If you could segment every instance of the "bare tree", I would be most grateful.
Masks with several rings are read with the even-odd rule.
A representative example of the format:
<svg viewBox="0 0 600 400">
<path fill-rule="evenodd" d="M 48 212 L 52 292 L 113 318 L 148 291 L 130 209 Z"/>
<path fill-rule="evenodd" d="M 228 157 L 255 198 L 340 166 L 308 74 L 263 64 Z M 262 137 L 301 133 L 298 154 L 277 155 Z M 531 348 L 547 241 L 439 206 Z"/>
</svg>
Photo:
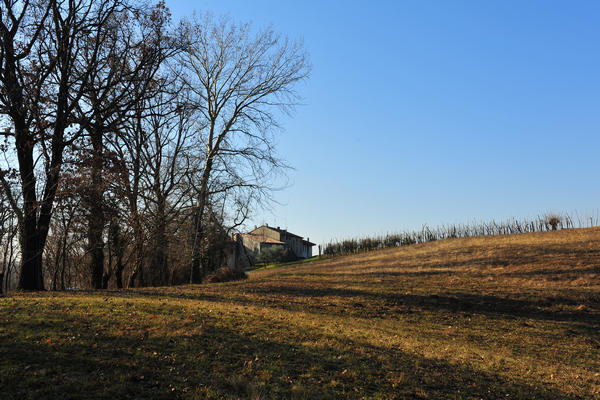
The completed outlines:
<svg viewBox="0 0 600 400">
<path fill-rule="evenodd" d="M 78 172 L 76 159 L 81 158 L 67 150 L 65 157 L 65 163 L 57 191 L 52 221 L 44 254 L 45 262 L 45 270 L 51 290 L 65 290 L 73 281 L 73 274 L 80 272 L 73 264 L 74 256 L 79 243 L 83 242 L 85 229 L 83 223 L 86 218 L 81 205 L 82 199 L 78 193 L 81 189 L 85 180 Z"/>
<path fill-rule="evenodd" d="M 234 177 L 235 186 L 253 186 L 259 189 L 268 188 L 265 175 L 284 165 L 274 154 L 272 133 L 277 124 L 276 113 L 291 111 L 299 99 L 293 87 L 308 76 L 309 66 L 302 45 L 275 34 L 270 28 L 254 34 L 249 24 L 236 25 L 225 19 L 215 22 L 209 15 L 202 18 L 184 22 L 180 28 L 187 41 L 181 62 L 188 71 L 186 83 L 192 95 L 192 104 L 196 111 L 197 127 L 197 140 L 202 144 L 203 162 L 196 185 L 198 192 L 194 215 L 195 228 L 192 239 L 193 257 L 191 265 L 190 281 L 196 283 L 201 281 L 203 273 L 201 263 L 201 246 L 203 234 L 203 221 L 217 169 Z"/>
<path fill-rule="evenodd" d="M 309 67 L 302 46 L 267 30 L 254 33 L 249 25 L 235 25 L 226 20 L 215 22 L 209 17 L 182 23 L 176 36 L 168 33 L 170 15 L 163 1 L 151 7 L 141 6 L 133 0 L 0 0 L 0 133 L 2 137 L 0 173 L 3 206 L 9 206 L 11 227 L 18 227 L 18 241 L 6 229 L 0 232 L 1 246 L 20 244 L 20 255 L 10 251 L 10 262 L 20 261 L 19 287 L 30 290 L 44 289 L 47 281 L 53 289 L 77 286 L 107 287 L 113 274 L 118 287 L 151 284 L 167 284 L 173 279 L 171 260 L 178 265 L 177 277 L 188 276 L 190 281 L 199 282 L 204 272 L 221 262 L 230 233 L 246 219 L 253 205 L 268 197 L 277 173 L 286 165 L 274 153 L 274 138 L 280 113 L 291 112 L 298 99 L 294 87 L 308 75 Z M 181 235 L 189 235 L 189 241 L 182 245 Z M 181 273 L 183 261 L 189 274 Z M 177 62 L 164 64 L 171 57 Z"/>
<path fill-rule="evenodd" d="M 157 84 L 154 76 L 166 54 L 163 50 L 171 47 L 163 29 L 170 17 L 163 1 L 148 9 L 133 6 L 134 0 L 4 0 L 0 12 L 0 121 L 5 129 L 2 134 L 9 139 L 8 162 L 0 166 L 0 183 L 19 221 L 21 252 L 20 286 L 25 289 L 44 289 L 42 258 L 51 223 L 56 193 L 64 164 L 64 150 L 73 145 L 82 146 L 81 138 L 85 132 L 91 148 L 89 152 L 91 184 L 87 199 L 89 214 L 88 238 L 92 264 L 93 287 L 102 287 L 103 247 L 102 233 L 105 223 L 102 205 L 103 190 L 102 173 L 104 162 L 104 139 L 106 135 L 118 133 L 129 112 L 151 86 L 154 91 Z M 11 179 L 20 183 L 19 194 L 9 190 Z"/>
<path fill-rule="evenodd" d="M 133 237 L 133 263 L 128 280 L 128 286 L 134 286 L 137 280 L 139 286 L 145 286 L 144 262 L 149 246 L 149 241 L 154 240 L 155 229 L 162 230 L 161 224 L 166 223 L 161 216 L 169 215 L 171 209 L 176 208 L 180 202 L 170 196 L 179 189 L 182 171 L 187 167 L 181 165 L 181 159 L 187 156 L 189 129 L 186 127 L 190 122 L 173 85 L 173 78 L 166 73 L 161 73 L 159 90 L 153 91 L 152 96 L 144 97 L 133 92 L 132 96 L 137 99 L 122 132 L 107 141 L 107 145 L 115 156 L 120 171 L 110 190 L 123 199 L 122 203 Z M 124 282 L 122 275 L 124 269 L 117 269 L 117 282 Z"/>
<path fill-rule="evenodd" d="M 171 18 L 163 2 L 149 9 L 130 7 L 114 14 L 92 41 L 102 43 L 98 48 L 90 46 L 84 50 L 86 59 L 94 56 L 94 51 L 100 54 L 78 107 L 79 123 L 85 127 L 91 146 L 89 161 L 90 178 L 85 203 L 88 209 L 88 243 L 91 263 L 92 287 L 103 288 L 104 260 L 104 246 L 103 233 L 106 221 L 104 196 L 107 189 L 103 176 L 107 156 L 105 147 L 107 135 L 121 135 L 125 125 L 135 107 L 146 102 L 161 92 L 165 83 L 157 74 L 163 61 L 173 53 L 175 46 L 166 29 Z"/>
<path fill-rule="evenodd" d="M 192 136 L 192 120 L 188 104 L 187 91 L 175 85 L 175 95 L 164 93 L 156 97 L 153 103 L 153 112 L 147 120 L 148 130 L 151 134 L 142 149 L 146 173 L 143 178 L 147 190 L 143 197 L 148 220 L 150 238 L 152 245 L 148 265 L 151 275 L 150 282 L 154 285 L 167 284 L 169 280 L 168 254 L 170 242 L 168 232 L 169 228 L 178 229 L 177 218 L 180 214 L 191 189 L 186 179 L 195 167 L 190 156 L 195 152 Z"/>
<path fill-rule="evenodd" d="M 0 114 L 8 118 L 2 120 L 6 125 L 5 135 L 11 138 L 12 151 L 18 161 L 16 168 L 9 166 L 0 171 L 0 181 L 20 222 L 21 265 L 20 286 L 24 289 L 35 290 L 44 288 L 42 258 L 49 230 L 56 192 L 61 174 L 64 150 L 77 138 L 85 127 L 77 124 L 73 114 L 86 90 L 100 58 L 101 37 L 98 33 L 125 6 L 122 0 L 87 0 L 73 1 L 61 0 L 33 1 L 4 0 L 4 5 L 0 10 Z M 18 170 L 18 179 L 20 183 L 20 199 L 7 189 L 7 178 L 13 170 Z M 85 48 L 92 49 L 83 57 Z"/>
<path fill-rule="evenodd" d="M 16 245 L 17 224 L 16 217 L 12 209 L 9 205 L 6 196 L 3 191 L 0 191 L 0 296 L 10 287 L 11 275 L 14 269 L 14 264 L 16 257 L 16 253 L 15 249 Z"/>
</svg>

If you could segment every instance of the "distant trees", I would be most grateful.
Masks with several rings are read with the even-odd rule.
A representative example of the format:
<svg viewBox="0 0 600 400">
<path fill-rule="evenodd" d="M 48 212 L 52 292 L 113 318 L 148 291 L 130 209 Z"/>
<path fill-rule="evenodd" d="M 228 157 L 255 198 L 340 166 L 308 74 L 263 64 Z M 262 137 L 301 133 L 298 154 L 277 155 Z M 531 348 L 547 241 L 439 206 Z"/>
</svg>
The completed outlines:
<svg viewBox="0 0 600 400">
<path fill-rule="evenodd" d="M 204 17 L 183 22 L 174 29 L 164 2 L 149 6 L 130 0 L 5 0 L 0 10 L 0 179 L 2 206 L 0 210 L 0 245 L 6 248 L 0 278 L 16 271 L 21 288 L 31 290 L 82 287 L 107 288 L 112 280 L 117 287 L 155 285 L 186 281 L 199 282 L 206 273 L 219 267 L 232 232 L 244 222 L 255 203 L 267 199 L 275 174 L 286 165 L 275 156 L 273 134 L 279 112 L 289 112 L 298 99 L 293 87 L 308 75 L 309 67 L 301 45 L 277 35 L 269 29 L 255 33 L 249 26 Z M 20 262 L 17 271 L 8 266 Z"/>
</svg>

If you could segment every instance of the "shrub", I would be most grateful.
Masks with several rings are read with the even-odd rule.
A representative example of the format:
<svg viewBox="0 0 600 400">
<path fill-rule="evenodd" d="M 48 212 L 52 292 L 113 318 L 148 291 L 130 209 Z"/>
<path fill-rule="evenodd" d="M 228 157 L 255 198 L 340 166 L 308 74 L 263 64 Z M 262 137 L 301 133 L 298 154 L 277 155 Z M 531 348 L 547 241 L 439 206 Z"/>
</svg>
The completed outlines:
<svg viewBox="0 0 600 400">
<path fill-rule="evenodd" d="M 549 214 L 547 215 L 546 216 L 546 223 L 550 226 L 552 230 L 557 230 L 559 225 L 562 221 L 562 217 L 560 215 L 554 214 Z"/>
<path fill-rule="evenodd" d="M 284 250 L 283 246 L 278 245 L 262 249 L 261 250 L 256 260 L 261 263 L 267 263 L 278 262 L 282 261 Z"/>
<path fill-rule="evenodd" d="M 210 283 L 225 282 L 241 280 L 247 279 L 247 274 L 243 269 L 235 267 L 222 267 L 207 276 L 204 281 Z"/>
</svg>

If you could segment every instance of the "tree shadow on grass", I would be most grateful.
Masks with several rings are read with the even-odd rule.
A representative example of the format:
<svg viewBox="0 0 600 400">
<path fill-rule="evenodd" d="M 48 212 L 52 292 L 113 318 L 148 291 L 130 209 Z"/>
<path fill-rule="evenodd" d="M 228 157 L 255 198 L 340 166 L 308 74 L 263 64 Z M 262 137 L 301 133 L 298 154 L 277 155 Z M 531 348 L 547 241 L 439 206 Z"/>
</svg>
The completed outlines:
<svg viewBox="0 0 600 400">
<path fill-rule="evenodd" d="M 343 307 L 345 313 L 359 317 L 369 317 L 370 308 L 377 310 L 374 316 L 383 317 L 399 312 L 417 312 L 421 310 L 441 312 L 481 314 L 495 318 L 520 318 L 564 322 L 569 322 L 586 327 L 597 329 L 600 324 L 599 314 L 600 304 L 597 298 L 588 299 L 588 306 L 581 309 L 571 307 L 577 302 L 569 298 L 543 297 L 536 299 L 515 299 L 501 296 L 456 292 L 426 295 L 407 293 L 374 292 L 366 290 L 321 286 L 317 287 L 307 287 L 288 284 L 262 284 L 258 285 L 245 285 L 245 292 L 230 294 L 201 293 L 201 289 L 178 292 L 154 290 L 132 292 L 136 295 L 229 303 L 250 306 L 264 306 L 294 311 L 303 311 L 339 315 L 338 306 Z M 555 310 L 551 308 L 557 306 L 570 306 L 568 310 Z M 331 302 L 340 299 L 340 304 Z"/>
<path fill-rule="evenodd" d="M 559 300 L 555 298 L 523 299 L 515 299 L 499 296 L 457 292 L 453 292 L 446 294 L 436 294 L 426 295 L 405 293 L 374 292 L 363 290 L 330 287 L 312 288 L 286 285 L 263 285 L 250 289 L 252 294 L 272 295 L 277 294 L 301 298 L 328 297 L 363 299 L 367 303 L 373 300 L 380 301 L 389 306 L 410 306 L 415 308 L 449 312 L 465 312 L 489 315 L 501 315 L 505 316 L 544 320 L 582 323 L 599 324 L 599 313 L 587 309 L 564 311 L 556 311 L 545 308 L 557 305 L 572 305 L 573 301 L 566 298 Z M 590 306 L 600 309 L 600 303 L 596 298 L 588 300 Z"/>
<path fill-rule="evenodd" d="M 205 317 L 202 323 L 202 331 L 180 337 L 129 335 L 109 335 L 101 329 L 93 330 L 95 322 L 92 318 L 85 324 L 93 329 L 85 332 L 75 341 L 51 343 L 29 340 L 18 334 L 4 335 L 0 343 L 0 399 L 140 399 L 237 398 L 301 398 L 318 399 L 351 398 L 391 398 L 400 399 L 449 398 L 574 399 L 551 385 L 479 369 L 474 365 L 453 365 L 442 360 L 425 358 L 414 354 L 347 340 L 308 329 L 294 332 L 288 331 L 270 339 L 259 337 L 258 330 L 244 334 L 232 327 L 225 326 L 218 318 Z M 60 332 L 76 330 L 73 326 L 66 324 L 47 332 L 48 336 L 59 336 Z M 310 338 L 314 344 L 306 344 L 306 338 Z"/>
<path fill-rule="evenodd" d="M 486 273 L 484 267 L 479 271 L 475 271 L 471 270 L 465 271 L 455 268 L 457 266 L 471 266 L 470 263 L 457 263 L 453 267 L 446 264 L 428 266 L 425 268 L 414 265 L 408 266 L 403 265 L 396 268 L 393 271 L 388 267 L 383 266 L 381 271 L 343 272 L 338 273 L 316 272 L 312 272 L 302 273 L 307 277 L 321 277 L 325 278 L 350 277 L 372 278 L 376 277 L 383 278 L 393 278 L 428 277 L 444 275 L 450 276 L 460 274 L 468 274 L 468 278 L 507 277 L 525 277 L 529 276 L 534 277 L 538 275 L 542 277 L 549 276 L 568 276 L 572 278 L 584 276 L 590 274 L 600 274 L 600 267 L 596 265 L 583 268 L 579 267 L 573 268 L 542 268 L 524 271 L 517 271 L 519 270 L 505 272 L 495 271 L 490 271 Z M 483 265 L 505 266 L 509 264 L 503 263 L 497 263 L 493 264 L 485 264 Z"/>
</svg>

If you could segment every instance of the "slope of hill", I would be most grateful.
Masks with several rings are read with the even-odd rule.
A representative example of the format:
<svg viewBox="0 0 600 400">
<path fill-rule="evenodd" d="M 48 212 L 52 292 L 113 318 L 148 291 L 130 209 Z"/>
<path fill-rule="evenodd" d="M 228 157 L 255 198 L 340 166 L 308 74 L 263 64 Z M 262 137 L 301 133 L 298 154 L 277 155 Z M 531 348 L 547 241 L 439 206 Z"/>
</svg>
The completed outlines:
<svg viewBox="0 0 600 400">
<path fill-rule="evenodd" d="M 600 229 L 593 228 L 521 235 L 449 240 L 331 259 L 303 265 L 253 272 L 246 282 L 111 292 L 48 293 L 15 294 L 0 301 L 0 398 L 156 398 L 302 398 L 539 399 L 600 399 Z"/>
</svg>

